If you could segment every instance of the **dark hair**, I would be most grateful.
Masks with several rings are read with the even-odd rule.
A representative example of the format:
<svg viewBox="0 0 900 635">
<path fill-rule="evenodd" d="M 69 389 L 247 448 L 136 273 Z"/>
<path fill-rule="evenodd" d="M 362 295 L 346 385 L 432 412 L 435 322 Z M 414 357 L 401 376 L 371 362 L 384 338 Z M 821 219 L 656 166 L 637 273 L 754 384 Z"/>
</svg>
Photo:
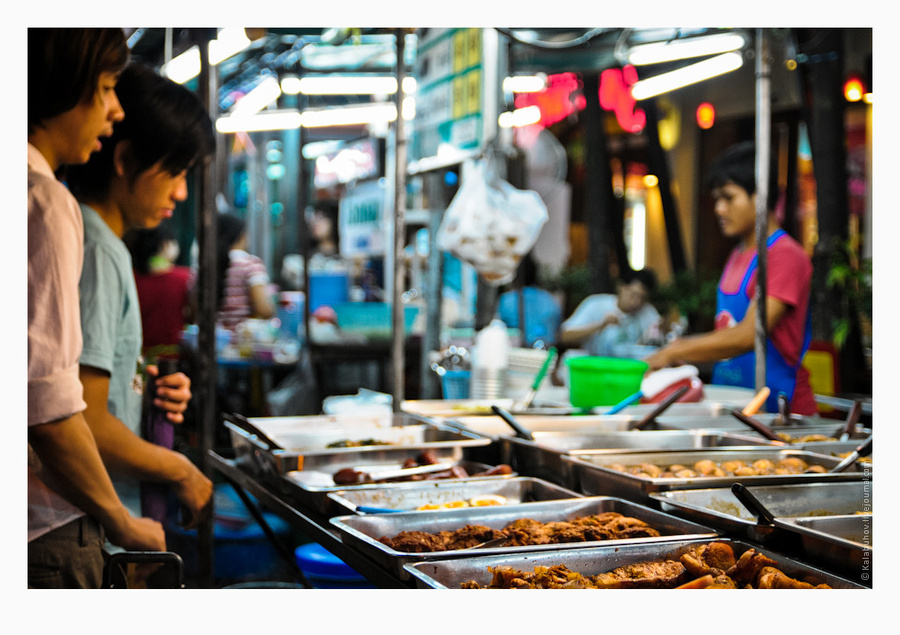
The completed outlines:
<svg viewBox="0 0 900 635">
<path fill-rule="evenodd" d="M 217 258 L 217 307 L 221 307 L 221 303 L 224 296 L 225 280 L 230 261 L 229 254 L 232 247 L 245 231 L 245 221 L 236 215 L 231 213 L 223 213 L 218 215 L 217 220 L 216 240 Z"/>
<path fill-rule="evenodd" d="M 648 293 L 652 293 L 655 289 L 657 284 L 657 277 L 653 270 L 647 268 L 639 270 L 624 270 L 619 279 L 625 284 L 630 284 L 635 281 L 639 282 L 644 286 Z"/>
<path fill-rule="evenodd" d="M 127 65 L 130 54 L 123 31 L 119 28 L 85 29 L 61 28 L 29 28 L 27 60 L 28 66 L 28 131 L 30 135 L 46 121 L 71 109 L 83 102 L 92 99 L 97 91 L 100 74 L 104 72 L 118 73 Z"/>
<path fill-rule="evenodd" d="M 215 138 L 210 118 L 200 100 L 188 89 L 158 74 L 150 68 L 135 63 L 125 68 L 116 86 L 116 92 L 126 117 L 114 125 L 112 136 L 86 164 L 72 167 L 67 171 L 67 179 L 76 198 L 104 198 L 108 193 L 114 168 L 113 161 L 115 147 L 121 142 L 130 141 L 130 178 L 135 178 L 158 163 L 172 175 L 192 167 L 196 162 L 212 153 L 215 148 Z"/>
<path fill-rule="evenodd" d="M 150 261 L 152 257 L 158 254 L 165 243 L 176 238 L 174 233 L 166 224 L 161 224 L 151 229 L 135 229 L 126 233 L 123 239 L 131 254 L 134 272 L 144 275 L 150 272 Z"/>
<path fill-rule="evenodd" d="M 715 159 L 709 169 L 706 176 L 706 186 L 709 191 L 723 186 L 729 183 L 734 183 L 746 191 L 748 195 L 753 195 L 756 191 L 756 154 L 755 143 L 751 141 L 744 141 L 731 146 Z M 774 210 L 779 194 L 778 189 L 777 166 L 776 156 L 773 154 L 770 164 L 769 184 L 767 200 L 767 210 Z"/>
</svg>

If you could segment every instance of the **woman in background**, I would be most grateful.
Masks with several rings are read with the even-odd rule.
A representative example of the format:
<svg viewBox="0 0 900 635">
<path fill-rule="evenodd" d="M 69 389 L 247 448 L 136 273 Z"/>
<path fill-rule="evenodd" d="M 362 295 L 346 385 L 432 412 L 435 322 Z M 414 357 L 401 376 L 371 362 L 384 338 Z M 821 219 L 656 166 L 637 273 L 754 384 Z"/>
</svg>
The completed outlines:
<svg viewBox="0 0 900 635">
<path fill-rule="evenodd" d="M 232 331 L 243 321 L 249 318 L 270 319 L 275 316 L 275 306 L 269 290 L 269 276 L 265 265 L 260 258 L 247 252 L 247 235 L 244 221 L 234 214 L 226 213 L 219 216 L 217 224 L 217 245 L 218 302 L 217 323 Z"/>
</svg>

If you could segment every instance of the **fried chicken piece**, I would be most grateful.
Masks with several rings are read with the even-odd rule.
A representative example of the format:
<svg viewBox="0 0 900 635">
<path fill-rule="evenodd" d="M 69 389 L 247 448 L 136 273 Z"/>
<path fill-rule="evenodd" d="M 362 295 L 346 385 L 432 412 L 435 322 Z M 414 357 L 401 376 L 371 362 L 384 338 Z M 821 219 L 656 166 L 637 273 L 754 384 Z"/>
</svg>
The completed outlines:
<svg viewBox="0 0 900 635">
<path fill-rule="evenodd" d="M 733 550 L 727 543 L 717 542 L 713 542 L 705 544 L 698 545 L 680 557 L 680 561 L 691 574 L 697 576 L 710 575 L 714 577 L 721 575 L 735 565 L 736 561 Z"/>
<path fill-rule="evenodd" d="M 746 463 L 742 460 L 729 460 L 721 463 L 720 467 L 727 472 L 734 473 L 739 469 L 748 467 Z"/>
<path fill-rule="evenodd" d="M 817 586 L 791 577 L 780 570 L 772 566 L 768 566 L 761 569 L 757 578 L 757 588 L 762 589 L 802 589 L 825 588 L 832 588 L 824 583 Z"/>
<path fill-rule="evenodd" d="M 726 575 L 722 574 L 723 575 L 716 576 L 711 584 L 704 588 L 711 589 L 737 589 L 737 586 L 731 578 Z"/>
<path fill-rule="evenodd" d="M 735 564 L 724 573 L 733 580 L 737 586 L 741 586 L 754 583 L 759 573 L 764 567 L 777 565 L 777 563 L 755 549 L 751 548 L 742 554 Z"/>
<path fill-rule="evenodd" d="M 821 465 L 810 465 L 803 473 L 825 473 L 828 471 L 827 468 Z"/>
<path fill-rule="evenodd" d="M 755 470 L 757 475 L 765 474 L 770 473 L 775 469 L 775 463 L 768 459 L 760 459 L 751 463 L 751 467 Z"/>
<path fill-rule="evenodd" d="M 700 474 L 704 476 L 712 475 L 715 469 L 718 467 L 715 462 L 709 459 L 704 459 L 699 461 L 698 461 L 693 465 L 693 469 Z"/>
<path fill-rule="evenodd" d="M 786 458 L 780 459 L 776 465 L 776 468 L 782 468 L 791 471 L 788 473 L 801 473 L 810 466 L 806 461 L 797 457 L 788 457 Z"/>
</svg>

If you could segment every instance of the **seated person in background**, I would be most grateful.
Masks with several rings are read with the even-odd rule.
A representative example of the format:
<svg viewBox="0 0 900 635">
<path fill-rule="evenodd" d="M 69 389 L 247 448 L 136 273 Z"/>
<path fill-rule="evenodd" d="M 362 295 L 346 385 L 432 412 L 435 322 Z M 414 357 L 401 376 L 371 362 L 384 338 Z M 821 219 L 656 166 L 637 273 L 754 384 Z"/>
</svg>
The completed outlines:
<svg viewBox="0 0 900 635">
<path fill-rule="evenodd" d="M 221 214 L 218 219 L 217 246 L 218 252 L 217 273 L 219 281 L 218 288 L 219 298 L 218 302 L 217 323 L 232 331 L 244 320 L 249 318 L 270 319 L 275 316 L 275 306 L 269 290 L 269 276 L 265 265 L 260 258 L 247 252 L 247 235 L 244 221 L 234 214 Z"/>
<path fill-rule="evenodd" d="M 179 246 L 174 234 L 164 223 L 155 228 L 134 230 L 125 235 L 124 241 L 131 253 L 140 308 L 143 333 L 143 351 L 145 362 L 155 364 L 159 356 L 174 357 L 178 355 L 181 336 L 185 323 L 190 321 L 190 307 L 188 288 L 190 268 L 175 264 L 179 254 Z"/>
<path fill-rule="evenodd" d="M 587 297 L 560 327 L 560 342 L 566 346 L 586 349 L 590 355 L 607 356 L 617 356 L 623 345 L 633 345 L 646 344 L 652 332 L 660 326 L 661 318 L 657 310 L 648 300 L 656 284 L 656 276 L 651 270 L 628 272 L 622 276 L 617 287 L 617 294 L 597 294 Z"/>
<path fill-rule="evenodd" d="M 561 309 L 553 295 L 549 292 L 537 286 L 537 265 L 529 254 L 523 261 L 519 274 L 523 276 L 524 308 L 524 316 L 523 341 L 525 347 L 534 347 L 537 342 L 543 342 L 545 349 L 555 345 L 561 320 Z M 519 311 L 520 295 L 518 289 L 513 288 L 500 295 L 497 310 L 498 316 L 509 328 L 519 328 Z"/>
<path fill-rule="evenodd" d="M 672 365 L 716 361 L 711 383 L 755 388 L 756 294 L 757 255 L 756 234 L 756 163 L 755 148 L 753 142 L 744 142 L 731 147 L 716 159 L 707 176 L 707 185 L 715 202 L 714 211 L 724 235 L 738 241 L 726 263 L 718 285 L 715 328 L 712 332 L 679 338 L 647 359 L 652 370 Z M 784 393 L 790 399 L 792 412 L 803 415 L 816 414 L 817 406 L 809 381 L 809 373 L 801 364 L 811 338 L 809 304 L 812 264 L 802 246 L 779 227 L 775 212 L 778 195 L 777 169 L 771 169 L 767 210 L 767 273 L 766 318 L 767 324 L 766 383 L 771 392 L 765 408 L 770 412 L 778 412 L 778 393 Z"/>
</svg>

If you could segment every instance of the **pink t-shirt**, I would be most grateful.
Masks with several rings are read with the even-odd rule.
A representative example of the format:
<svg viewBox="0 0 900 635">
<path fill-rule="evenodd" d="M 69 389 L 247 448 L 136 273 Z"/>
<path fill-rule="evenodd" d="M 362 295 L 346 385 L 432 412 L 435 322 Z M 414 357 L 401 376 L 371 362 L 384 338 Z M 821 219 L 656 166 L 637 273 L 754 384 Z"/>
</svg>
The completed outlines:
<svg viewBox="0 0 900 635">
<path fill-rule="evenodd" d="M 767 295 L 784 303 L 788 308 L 784 316 L 769 334 L 769 338 L 787 363 L 794 366 L 798 364 L 804 339 L 812 273 L 812 263 L 800 244 L 786 234 L 774 243 L 767 252 Z M 756 248 L 746 249 L 738 246 L 731 252 L 720 280 L 720 288 L 726 293 L 737 293 L 749 265 L 756 254 Z M 802 367 L 798 371 L 796 386 L 792 402 L 792 410 L 797 413 L 806 414 L 815 413 L 817 409 L 814 396 L 810 387 L 808 371 Z M 757 273 L 753 272 L 746 290 L 748 300 L 752 300 L 755 294 Z M 724 323 L 718 318 L 715 327 L 722 328 L 733 325 Z"/>
<path fill-rule="evenodd" d="M 218 322 L 227 329 L 234 330 L 239 323 L 252 315 L 252 304 L 250 294 L 250 288 L 258 285 L 266 285 L 270 282 L 265 265 L 260 258 L 243 250 L 233 249 L 229 253 L 230 261 L 225 278 L 222 305 L 218 313 Z"/>
</svg>

